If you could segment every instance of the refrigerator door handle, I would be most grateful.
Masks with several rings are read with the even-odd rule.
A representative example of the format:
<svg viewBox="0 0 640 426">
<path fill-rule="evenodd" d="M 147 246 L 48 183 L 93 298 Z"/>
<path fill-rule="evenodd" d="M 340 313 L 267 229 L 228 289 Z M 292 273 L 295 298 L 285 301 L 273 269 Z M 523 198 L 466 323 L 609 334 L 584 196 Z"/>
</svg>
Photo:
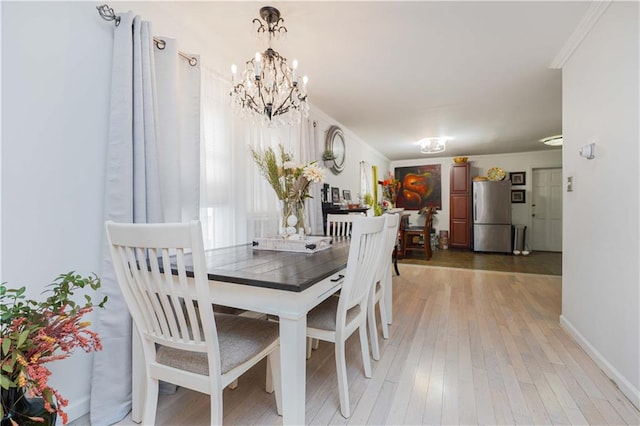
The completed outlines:
<svg viewBox="0 0 640 426">
<path fill-rule="evenodd" d="M 474 190 L 473 197 L 473 220 L 474 224 L 476 222 L 477 214 L 477 196 Z"/>
</svg>

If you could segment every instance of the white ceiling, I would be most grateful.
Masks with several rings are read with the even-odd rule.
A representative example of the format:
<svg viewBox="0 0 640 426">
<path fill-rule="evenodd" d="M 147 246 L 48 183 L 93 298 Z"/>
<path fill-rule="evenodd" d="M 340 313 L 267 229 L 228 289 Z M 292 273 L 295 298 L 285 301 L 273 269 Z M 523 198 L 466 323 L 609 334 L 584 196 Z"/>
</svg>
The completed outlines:
<svg viewBox="0 0 640 426">
<path fill-rule="evenodd" d="M 259 8 L 268 4 L 281 10 L 289 34 L 273 47 L 289 60 L 298 59 L 300 72 L 309 76 L 308 94 L 311 102 L 391 160 L 421 158 L 416 141 L 425 137 L 448 136 L 452 138 L 442 156 L 473 155 L 532 151 L 551 148 L 540 143 L 538 139 L 562 133 L 561 100 L 561 71 L 548 67 L 585 14 L 591 2 L 570 1 L 506 2 L 403 2 L 184 2 L 156 3 L 202 38 L 215 51 L 202 53 L 204 59 L 211 56 L 219 74 L 228 75 L 231 63 L 241 64 L 266 47 L 266 41 L 257 38 L 251 20 L 259 16 Z"/>
</svg>

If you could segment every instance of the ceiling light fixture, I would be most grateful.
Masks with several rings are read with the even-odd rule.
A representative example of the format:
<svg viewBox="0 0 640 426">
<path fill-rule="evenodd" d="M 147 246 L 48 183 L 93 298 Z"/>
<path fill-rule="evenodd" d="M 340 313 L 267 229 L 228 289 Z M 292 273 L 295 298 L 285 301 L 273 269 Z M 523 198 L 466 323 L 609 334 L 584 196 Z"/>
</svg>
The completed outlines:
<svg viewBox="0 0 640 426">
<path fill-rule="evenodd" d="M 446 141 L 450 138 L 442 137 L 438 137 L 434 138 L 429 138 L 423 139 L 419 141 L 420 147 L 420 152 L 424 154 L 433 154 L 437 153 L 444 152 L 446 148 Z"/>
<path fill-rule="evenodd" d="M 236 78 L 237 69 L 236 65 L 232 65 L 232 84 L 233 88 L 230 94 L 235 108 L 243 117 L 251 118 L 260 123 L 267 126 L 289 125 L 300 122 L 302 117 L 308 117 L 308 109 L 306 87 L 308 80 L 307 76 L 302 77 L 301 85 L 297 70 L 297 60 L 292 60 L 292 68 L 287 65 L 287 60 L 271 47 L 272 39 L 276 36 L 287 33 L 287 28 L 282 25 L 284 21 L 278 9 L 270 6 L 265 6 L 260 9 L 261 20 L 255 17 L 252 22 L 260 25 L 257 29 L 258 34 L 267 33 L 268 41 L 268 48 L 262 53 L 256 53 L 254 58 L 246 62 L 245 70 Z"/>
<path fill-rule="evenodd" d="M 557 136 L 552 136 L 547 138 L 541 139 L 540 142 L 550 146 L 562 146 L 563 144 L 563 136 L 561 135 L 555 135 Z"/>
</svg>

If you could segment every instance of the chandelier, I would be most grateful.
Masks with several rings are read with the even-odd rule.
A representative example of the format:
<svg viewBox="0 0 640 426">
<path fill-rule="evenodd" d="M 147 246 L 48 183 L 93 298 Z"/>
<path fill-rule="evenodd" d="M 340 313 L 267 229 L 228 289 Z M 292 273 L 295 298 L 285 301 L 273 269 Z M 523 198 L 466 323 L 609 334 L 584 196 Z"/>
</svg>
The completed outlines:
<svg viewBox="0 0 640 426">
<path fill-rule="evenodd" d="M 420 152 L 426 154 L 433 154 L 437 153 L 444 152 L 446 148 L 446 142 L 447 138 L 443 137 L 439 137 L 435 138 L 431 138 L 423 139 L 419 141 L 420 147 Z"/>
<path fill-rule="evenodd" d="M 291 68 L 287 64 L 287 60 L 271 47 L 271 42 L 274 37 L 280 34 L 287 33 L 287 29 L 282 25 L 284 21 L 278 9 L 270 6 L 260 8 L 260 15 L 262 19 L 254 18 L 252 22 L 259 25 L 256 33 L 261 34 L 266 33 L 268 38 L 268 48 L 262 53 L 256 53 L 254 58 L 246 62 L 244 71 L 240 71 L 239 76 L 237 67 L 232 64 L 232 90 L 230 94 L 234 108 L 242 116 L 267 126 L 289 125 L 300 122 L 302 117 L 308 117 L 308 109 L 306 87 L 308 79 L 306 75 L 300 79 L 297 72 L 297 62 L 294 58 Z"/>
</svg>

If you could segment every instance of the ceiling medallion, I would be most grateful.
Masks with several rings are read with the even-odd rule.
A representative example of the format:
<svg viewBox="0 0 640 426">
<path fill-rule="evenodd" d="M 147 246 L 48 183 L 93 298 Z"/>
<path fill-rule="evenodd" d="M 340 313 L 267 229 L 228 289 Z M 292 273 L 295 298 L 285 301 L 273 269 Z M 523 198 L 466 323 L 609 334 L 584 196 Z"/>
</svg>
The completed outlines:
<svg viewBox="0 0 640 426">
<path fill-rule="evenodd" d="M 432 154 L 444 152 L 446 148 L 446 142 L 448 138 L 444 137 L 437 137 L 435 138 L 429 138 L 423 139 L 419 141 L 420 147 L 420 152 L 424 154 Z"/>
<path fill-rule="evenodd" d="M 256 53 L 255 57 L 245 63 L 245 69 L 237 75 L 238 70 L 236 65 L 232 65 L 232 84 L 233 88 L 230 94 L 233 101 L 234 108 L 243 117 L 252 119 L 265 126 L 272 126 L 289 125 L 300 122 L 303 117 L 308 117 L 308 109 L 306 87 L 308 80 L 307 76 L 300 78 L 297 71 L 297 60 L 292 60 L 292 67 L 288 67 L 287 60 L 271 47 L 272 39 L 278 35 L 287 33 L 287 28 L 282 25 L 284 21 L 278 9 L 270 6 L 260 8 L 260 14 L 262 21 L 258 18 L 254 18 L 252 22 L 259 25 L 257 29 L 258 34 L 267 34 L 268 40 L 268 48 L 262 53 Z"/>
</svg>

